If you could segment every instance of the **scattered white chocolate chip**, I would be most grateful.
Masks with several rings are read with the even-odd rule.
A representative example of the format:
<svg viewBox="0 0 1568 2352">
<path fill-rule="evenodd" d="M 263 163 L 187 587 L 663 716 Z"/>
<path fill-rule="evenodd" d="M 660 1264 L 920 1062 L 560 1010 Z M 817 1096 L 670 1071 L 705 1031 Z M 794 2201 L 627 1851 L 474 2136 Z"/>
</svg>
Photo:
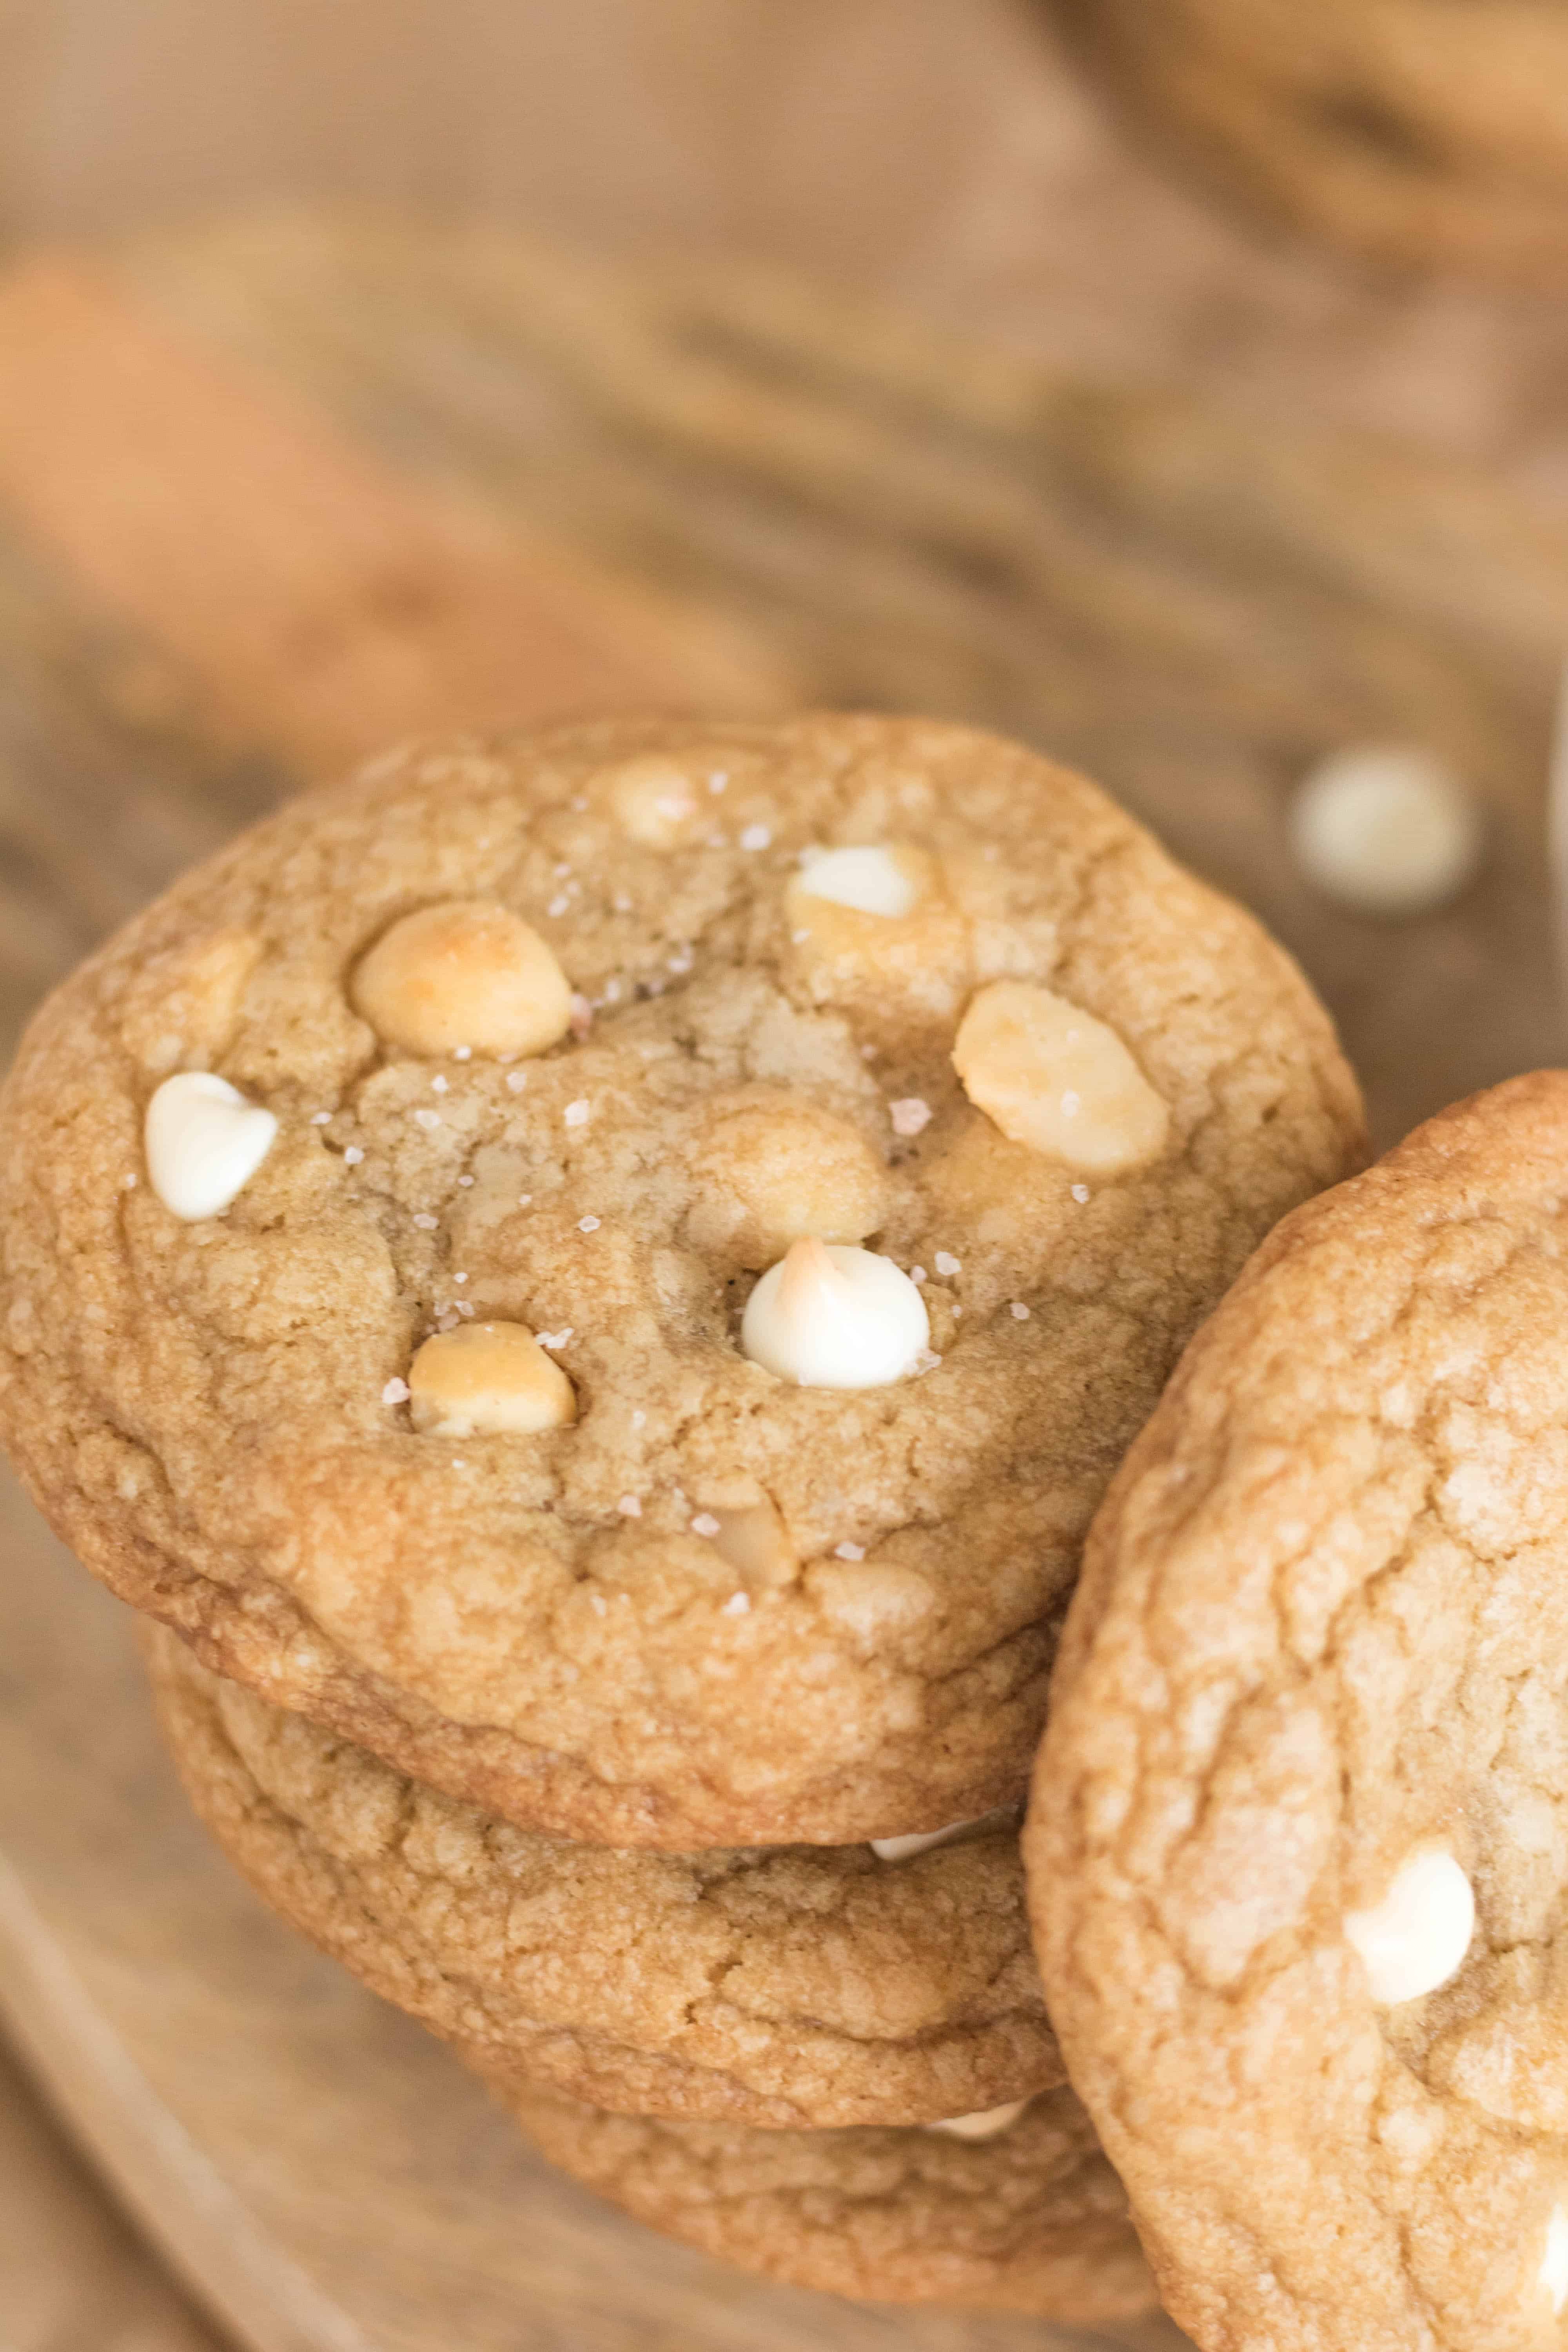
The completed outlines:
<svg viewBox="0 0 1568 2352">
<path fill-rule="evenodd" d="M 419 1055 L 445 1054 L 461 1043 L 482 1055 L 538 1054 L 565 1035 L 571 1020 L 571 991 L 566 978 L 550 946 L 515 912 L 493 900 L 449 900 L 419 910 L 395 922 L 359 962 L 349 990 L 355 1009 L 385 1044 Z"/>
<path fill-rule="evenodd" d="M 859 1242 L 883 1223 L 888 1209 L 888 1176 L 882 1158 L 854 1128 L 806 1097 L 772 1089 L 715 1099 L 708 1106 L 689 1148 L 695 1196 L 688 1216 L 688 1231 L 697 1246 L 755 1270 L 781 1258 L 795 1240 L 809 1236 L 837 1243 Z"/>
<path fill-rule="evenodd" d="M 892 1102 L 889 1107 L 890 1120 L 895 1134 L 902 1138 L 911 1138 L 920 1135 L 929 1124 L 933 1115 L 931 1106 L 922 1097 L 905 1097 Z"/>
<path fill-rule="evenodd" d="M 1440 1845 L 1426 1845 L 1415 1851 L 1396 1872 L 1381 1901 L 1372 1908 L 1349 1914 L 1343 1921 L 1345 1935 L 1365 1965 L 1374 2003 L 1389 2008 L 1436 1990 L 1458 1972 L 1470 1946 L 1475 1926 L 1475 1899 L 1468 1876 L 1449 1851 Z"/>
<path fill-rule="evenodd" d="M 1415 748 L 1365 747 L 1337 754 L 1318 766 L 1300 785 L 1289 815 L 1290 845 L 1307 878 L 1337 902 L 1359 912 L 1394 917 L 1429 911 L 1454 898 L 1478 868 L 1483 829 L 1477 805 L 1453 775 L 1433 756 Z"/>
<path fill-rule="evenodd" d="M 427 1339 L 416 1354 L 408 1374 L 412 1423 L 420 1433 L 461 1437 L 478 1433 L 532 1433 L 575 1421 L 576 1400 L 571 1382 L 526 1327 L 517 1323 L 470 1323 Z"/>
<path fill-rule="evenodd" d="M 176 1216 L 190 1223 L 216 1216 L 227 1208 L 264 1162 L 279 1130 L 273 1113 L 252 1104 L 228 1082 L 209 1072 L 187 1072 L 169 1077 L 153 1092 L 145 1115 L 143 1139 L 150 1181 L 160 1200 Z"/>
<path fill-rule="evenodd" d="M 928 2131 L 940 2132 L 968 2141 L 984 2141 L 1001 2135 L 1016 2122 L 1029 2104 L 1029 2099 L 1024 2098 L 989 2109 L 933 2122 L 924 2126 Z"/>
<path fill-rule="evenodd" d="M 908 1375 L 929 1343 L 929 1320 L 918 1288 L 891 1260 L 858 1247 L 829 1246 L 813 1238 L 795 1241 L 784 1259 L 762 1276 L 747 1304 L 742 1326 L 742 1350 L 763 1368 L 803 1386 L 851 1390 L 888 1384 Z"/>
<path fill-rule="evenodd" d="M 929 891 L 929 863 L 921 853 L 900 847 L 869 845 L 810 851 L 790 887 L 790 900 L 820 899 L 868 915 L 897 920 L 907 917 Z"/>
<path fill-rule="evenodd" d="M 998 981 L 978 991 L 963 1016 L 952 1051 L 952 1061 L 970 1099 L 1008 1139 L 1075 1167 L 1104 1175 L 1121 1172 L 1149 1163 L 1164 1149 L 1170 1127 L 1168 1106 L 1150 1084 L 1121 1038 L 1106 1024 L 1044 987 L 1016 981 Z"/>
<path fill-rule="evenodd" d="M 1560 2316 L 1568 2302 L 1568 2210 L 1560 2202 L 1553 2206 L 1546 2227 L 1544 2252 L 1537 2274 L 1538 2283 L 1550 2297 L 1554 2316 Z"/>
<path fill-rule="evenodd" d="M 390 1406 L 405 1402 L 409 1399 L 411 1392 L 407 1382 L 399 1377 L 395 1377 L 386 1382 L 381 1393 L 383 1402 Z"/>
<path fill-rule="evenodd" d="M 691 781 L 674 762 L 655 754 L 629 761 L 614 773 L 609 789 L 610 807 L 626 833 L 642 846 L 658 849 L 673 848 L 687 837 L 700 814 L 699 797 Z"/>
<path fill-rule="evenodd" d="M 1018 1804 L 996 1808 L 981 1816 L 965 1819 L 930 1832 L 907 1833 L 868 1842 L 879 1860 L 891 1864 L 906 1861 L 922 1853 L 967 1840 L 973 1832 L 982 1832 L 1017 1823 L 1021 1812 Z"/>
</svg>

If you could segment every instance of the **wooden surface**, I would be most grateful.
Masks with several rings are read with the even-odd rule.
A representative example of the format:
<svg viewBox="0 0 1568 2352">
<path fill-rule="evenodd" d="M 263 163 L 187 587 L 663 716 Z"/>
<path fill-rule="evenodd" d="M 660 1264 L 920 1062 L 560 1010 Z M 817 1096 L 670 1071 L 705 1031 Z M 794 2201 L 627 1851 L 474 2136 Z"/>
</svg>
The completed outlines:
<svg viewBox="0 0 1568 2352">
<path fill-rule="evenodd" d="M 1551 699 L 1568 627 L 1568 542 L 1479 473 L 1378 443 L 1242 424 L 1187 394 L 1097 386 L 756 272 L 593 268 L 521 236 L 278 215 L 82 257 L 40 255 L 0 276 L 0 1044 L 42 989 L 174 871 L 284 793 L 405 728 L 652 697 L 756 709 L 796 698 L 924 707 L 1003 724 L 1097 771 L 1198 865 L 1257 903 L 1298 950 L 1338 1011 L 1385 1139 L 1458 1092 L 1560 1051 L 1542 866 L 1542 793 Z M 265 2347 L 606 2348 L 1042 2345 L 1042 2331 L 997 2323 L 895 2318 L 759 2289 L 650 2239 L 540 2172 L 438 2053 L 262 1920 L 187 1824 L 153 1754 L 118 1616 L 12 1508 L 0 1579 L 0 1997 L 36 2063 L 132 2204 L 232 2321 Z M 1317 752 L 1370 734 L 1428 740 L 1459 761 L 1489 803 L 1492 854 L 1484 881 L 1451 913 L 1393 931 L 1323 908 L 1291 872 L 1281 820 L 1292 780 Z"/>
</svg>

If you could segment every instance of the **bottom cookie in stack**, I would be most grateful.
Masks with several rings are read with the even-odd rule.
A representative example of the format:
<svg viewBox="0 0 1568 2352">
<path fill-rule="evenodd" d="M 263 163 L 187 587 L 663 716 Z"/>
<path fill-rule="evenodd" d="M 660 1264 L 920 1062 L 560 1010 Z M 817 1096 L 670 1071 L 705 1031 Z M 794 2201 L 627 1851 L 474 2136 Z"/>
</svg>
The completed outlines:
<svg viewBox="0 0 1568 2352">
<path fill-rule="evenodd" d="M 743 2268 L 782 2282 L 873 2302 L 931 2303 L 1017 2312 L 1087 2326 L 1134 2316 L 1153 2305 L 1154 2289 L 1129 2219 L 1125 2194 L 1074 2094 L 1066 2086 L 1031 2098 L 987 2136 L 968 2137 L 950 2125 L 808 2131 L 686 2124 L 607 2114 L 543 2091 L 508 2094 L 507 2104 L 550 2161 L 656 2230 Z M 988 2117 L 960 2119 L 982 2129 Z"/>
<path fill-rule="evenodd" d="M 1138 2312 L 1153 2299 L 1120 2187 L 1065 2079 L 1028 1940 L 1015 1815 L 959 1842 L 888 1859 L 868 1846 L 667 1853 L 584 1846 L 531 1832 L 426 1788 L 328 1730 L 215 1675 L 167 1629 L 149 1628 L 145 1644 L 161 1724 L 194 1803 L 230 1858 L 267 1902 L 365 1982 L 452 2043 L 553 2161 L 654 2227 L 769 2276 L 877 2301 L 949 2302 L 1088 2323 Z"/>
</svg>

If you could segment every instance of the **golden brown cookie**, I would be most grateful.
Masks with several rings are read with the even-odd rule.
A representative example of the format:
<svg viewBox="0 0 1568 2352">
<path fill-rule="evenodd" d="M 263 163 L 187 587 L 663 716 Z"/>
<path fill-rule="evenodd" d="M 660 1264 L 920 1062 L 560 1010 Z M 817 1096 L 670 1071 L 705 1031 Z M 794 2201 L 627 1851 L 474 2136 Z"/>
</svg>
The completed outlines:
<svg viewBox="0 0 1568 2352">
<path fill-rule="evenodd" d="M 1128 2218 L 1125 2195 L 1070 2089 L 1042 2094 L 994 2137 L 968 2139 L 933 2128 L 776 2132 L 719 2125 L 683 2125 L 605 2114 L 552 2094 L 501 2095 L 550 2161 L 653 2228 L 739 2266 L 786 2283 L 876 2302 L 946 2304 L 1018 2312 L 1088 2326 L 1135 2315 L 1153 2303 L 1153 2286 Z"/>
<path fill-rule="evenodd" d="M 1098 1515 L 1063 1643 L 1025 1843 L 1047 1997 L 1072 2076 L 1124 2178 L 1168 2307 L 1209 2352 L 1528 2352 L 1563 2342 L 1568 2263 L 1568 1073 L 1516 1078 L 1434 1118 L 1368 1173 L 1295 1213 L 1267 1243 L 1192 1346 Z"/>
<path fill-rule="evenodd" d="M 179 1628 L 212 1664 L 445 1789 L 522 1823 L 627 1846 L 852 1841 L 938 1827 L 1022 1795 L 1058 1623 L 1092 1508 L 1192 1329 L 1276 1217 L 1357 1160 L 1359 1103 L 1325 1017 L 1288 957 L 1082 780 L 997 739 L 939 724 L 827 716 L 772 726 L 619 721 L 400 753 L 277 814 L 176 886 L 57 992 L 32 1024 L 0 1107 L 0 1429 L 51 1521 L 118 1592 Z"/>
<path fill-rule="evenodd" d="M 686 1856 L 572 1845 L 521 1830 L 419 1786 L 328 1731 L 212 1675 L 168 1629 L 151 1628 L 147 1647 L 161 1724 L 195 1805 L 235 1864 L 273 1907 L 377 1991 L 470 2051 L 488 2075 L 551 2085 L 605 2108 L 771 2126 L 900 2124 L 985 2110 L 1065 2081 L 1030 1949 L 1015 1820 L 969 1842 L 889 1863 L 868 1848 L 713 1851 Z"/>
</svg>

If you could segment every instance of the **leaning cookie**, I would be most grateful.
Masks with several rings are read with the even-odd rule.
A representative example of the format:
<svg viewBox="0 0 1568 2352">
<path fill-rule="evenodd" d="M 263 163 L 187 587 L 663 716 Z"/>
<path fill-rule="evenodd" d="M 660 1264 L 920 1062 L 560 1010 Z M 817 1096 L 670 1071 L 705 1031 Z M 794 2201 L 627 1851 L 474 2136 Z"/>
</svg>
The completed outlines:
<svg viewBox="0 0 1568 2352">
<path fill-rule="evenodd" d="M 1296 970 L 1250 919 L 1185 875 L 1090 784 L 996 739 L 943 726 L 826 716 L 773 727 L 616 722 L 400 754 L 284 810 L 184 880 L 57 992 L 29 1030 L 0 1110 L 0 1429 L 53 1524 L 121 1595 L 180 1629 L 212 1664 L 442 1788 L 524 1824 L 623 1846 L 850 1842 L 941 1827 L 1023 1795 L 1058 1623 L 1091 1511 L 1190 1332 L 1277 1217 L 1358 1160 L 1360 1107 L 1325 1017 Z"/>
<path fill-rule="evenodd" d="M 1064 1639 L 1025 1844 L 1047 1997 L 1073 2078 L 1124 2178 L 1167 2305 L 1207 2352 L 1514 2352 L 1562 2343 L 1568 2271 L 1568 1073 L 1517 1078 L 1434 1118 L 1367 1174 L 1294 1213 L 1270 1239 L 1192 1346 L 1098 1517 Z"/>
<path fill-rule="evenodd" d="M 1074 2094 L 1065 2087 L 1033 2099 L 1018 2113 L 963 2119 L 968 2132 L 937 2127 L 809 2132 L 676 2124 L 605 2114 L 548 2093 L 502 2096 L 548 2159 L 654 2229 L 745 2269 L 785 2283 L 873 2302 L 949 2305 L 1018 2312 L 1087 2326 L 1134 2316 L 1153 2304 L 1153 2286 L 1128 2218 L 1126 2198 Z"/>
<path fill-rule="evenodd" d="M 212 1675 L 170 1631 L 152 1627 L 145 1645 L 162 1727 L 195 1805 L 235 1864 L 272 1906 L 377 1991 L 468 2050 L 489 2076 L 553 2086 L 603 2108 L 769 2126 L 900 2124 L 992 2108 L 1064 2081 L 1029 1943 L 1015 1816 L 960 1845 L 884 1860 L 868 1848 L 721 1851 L 682 1856 L 572 1845 L 522 1831 L 418 1786 L 324 1729 Z"/>
</svg>

